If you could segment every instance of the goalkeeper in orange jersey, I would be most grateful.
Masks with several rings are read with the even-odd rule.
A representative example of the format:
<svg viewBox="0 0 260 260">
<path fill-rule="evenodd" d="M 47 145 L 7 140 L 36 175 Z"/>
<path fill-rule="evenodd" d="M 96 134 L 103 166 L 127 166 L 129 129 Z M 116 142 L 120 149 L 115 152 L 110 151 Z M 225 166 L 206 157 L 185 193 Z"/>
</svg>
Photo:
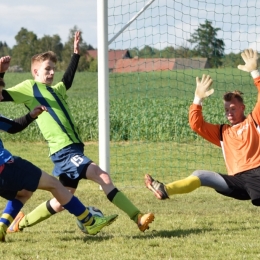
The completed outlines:
<svg viewBox="0 0 260 260">
<path fill-rule="evenodd" d="M 196 170 L 187 178 L 166 184 L 166 185 L 154 179 L 148 174 L 145 175 L 145 184 L 147 188 L 153 192 L 158 199 L 166 199 L 175 194 L 179 194 L 188 193 L 202 186 L 213 188 L 220 194 L 240 200 L 251 200 L 252 204 L 256 206 L 260 206 L 260 73 L 257 69 L 258 53 L 250 49 L 246 49 L 241 55 L 246 65 L 239 65 L 238 69 L 251 73 L 258 92 L 258 99 L 253 110 L 249 115 L 245 116 L 245 107 L 242 95 L 243 93 L 239 91 L 233 91 L 225 93 L 223 97 L 224 103 L 225 115 L 230 124 L 212 124 L 204 120 L 202 113 L 202 100 L 215 92 L 210 87 L 213 81 L 210 76 L 203 75 L 202 79 L 196 78 L 197 84 L 193 103 L 190 107 L 189 114 L 189 122 L 191 129 L 208 141 L 222 148 L 222 150 L 228 174 L 223 174 L 207 170 Z"/>
</svg>

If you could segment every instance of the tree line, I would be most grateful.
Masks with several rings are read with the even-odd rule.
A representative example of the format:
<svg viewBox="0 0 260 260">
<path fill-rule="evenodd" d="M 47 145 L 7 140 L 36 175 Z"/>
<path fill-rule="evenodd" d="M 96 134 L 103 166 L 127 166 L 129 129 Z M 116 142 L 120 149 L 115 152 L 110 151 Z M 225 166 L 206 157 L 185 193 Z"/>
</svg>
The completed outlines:
<svg viewBox="0 0 260 260">
<path fill-rule="evenodd" d="M 20 67 L 26 72 L 30 71 L 31 57 L 36 54 L 44 52 L 50 50 L 55 52 L 57 56 L 57 61 L 56 68 L 58 71 L 62 71 L 66 70 L 73 52 L 74 42 L 74 36 L 76 31 L 79 30 L 76 25 L 69 32 L 68 41 L 63 44 L 59 35 L 57 34 L 52 36 L 46 35 L 39 39 L 35 33 L 22 27 L 15 37 L 16 43 L 11 49 L 5 42 L 0 42 L 0 56 L 10 55 L 12 58 L 11 62 L 11 66 L 16 65 Z M 78 71 L 82 71 L 89 70 L 91 61 L 87 61 L 87 59 L 83 59 L 81 58 L 78 65 Z M 80 44 L 80 48 L 81 54 L 86 53 L 88 49 L 93 49 L 93 47 L 82 40 L 81 36 Z"/>
<path fill-rule="evenodd" d="M 205 23 L 199 25 L 198 27 L 187 41 L 192 44 L 192 49 L 185 46 L 176 46 L 178 47 L 169 46 L 160 50 L 147 45 L 140 49 L 136 47 L 129 50 L 130 56 L 132 58 L 136 56 L 143 58 L 191 58 L 198 57 L 207 58 L 209 63 L 210 67 L 214 68 L 227 67 L 235 67 L 242 62 L 240 53 L 233 53 L 225 54 L 225 44 L 223 40 L 216 37 L 220 28 L 214 28 L 211 21 L 205 19 Z M 30 71 L 30 62 L 31 58 L 34 54 L 44 52 L 48 50 L 54 51 L 56 53 L 58 61 L 56 66 L 58 71 L 63 71 L 67 68 L 73 49 L 74 35 L 77 30 L 80 30 L 75 25 L 69 32 L 68 41 L 63 44 L 59 35 L 57 34 L 52 36 L 46 35 L 39 39 L 35 33 L 22 27 L 15 37 L 16 43 L 11 49 L 5 42 L 0 41 L 0 56 L 11 55 L 12 57 L 11 65 L 17 65 L 23 69 L 23 71 Z M 87 59 L 86 54 L 85 58 L 81 58 L 78 67 L 78 71 L 86 71 L 97 72 L 97 60 L 93 59 Z M 81 36 L 80 48 L 82 57 L 89 50 L 94 50 L 93 46 L 83 41 Z"/>
<path fill-rule="evenodd" d="M 236 67 L 243 62 L 240 53 L 233 53 L 225 54 L 225 43 L 222 39 L 217 38 L 217 34 L 220 28 L 214 28 L 211 21 L 205 19 L 205 23 L 199 25 L 199 26 L 187 41 L 193 46 L 193 48 L 189 48 L 184 45 L 176 47 L 169 46 L 161 50 L 152 47 L 147 45 L 142 48 L 143 49 L 134 48 L 130 50 L 130 56 L 132 57 L 137 56 L 141 58 L 191 58 L 198 57 L 207 58 L 209 64 L 211 68 L 232 67 Z"/>
</svg>

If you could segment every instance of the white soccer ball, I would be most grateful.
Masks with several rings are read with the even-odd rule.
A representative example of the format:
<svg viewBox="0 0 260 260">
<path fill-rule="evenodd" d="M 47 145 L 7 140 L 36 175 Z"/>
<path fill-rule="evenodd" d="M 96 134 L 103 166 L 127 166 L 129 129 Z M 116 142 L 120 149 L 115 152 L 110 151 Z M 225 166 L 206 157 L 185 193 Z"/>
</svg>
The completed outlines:
<svg viewBox="0 0 260 260">
<path fill-rule="evenodd" d="M 88 206 L 87 208 L 92 215 L 93 216 L 97 216 L 102 217 L 104 216 L 101 210 L 93 206 Z M 77 219 L 77 225 L 82 232 L 86 234 L 88 234 L 88 233 L 84 225 Z"/>
<path fill-rule="evenodd" d="M 104 216 L 101 210 L 93 206 L 88 206 L 87 208 L 92 215 L 95 216 L 103 217 Z"/>
</svg>

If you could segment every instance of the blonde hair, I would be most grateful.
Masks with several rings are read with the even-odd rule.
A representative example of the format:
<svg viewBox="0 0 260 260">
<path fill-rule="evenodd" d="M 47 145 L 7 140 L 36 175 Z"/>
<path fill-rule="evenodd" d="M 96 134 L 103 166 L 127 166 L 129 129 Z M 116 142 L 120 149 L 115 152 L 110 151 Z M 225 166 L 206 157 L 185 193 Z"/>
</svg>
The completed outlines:
<svg viewBox="0 0 260 260">
<path fill-rule="evenodd" d="M 51 51 L 48 51 L 46 52 L 34 55 L 31 59 L 31 72 L 33 75 L 33 67 L 36 62 L 42 62 L 46 60 L 50 60 L 54 63 L 58 62 L 57 61 L 57 58 L 55 53 Z"/>
</svg>

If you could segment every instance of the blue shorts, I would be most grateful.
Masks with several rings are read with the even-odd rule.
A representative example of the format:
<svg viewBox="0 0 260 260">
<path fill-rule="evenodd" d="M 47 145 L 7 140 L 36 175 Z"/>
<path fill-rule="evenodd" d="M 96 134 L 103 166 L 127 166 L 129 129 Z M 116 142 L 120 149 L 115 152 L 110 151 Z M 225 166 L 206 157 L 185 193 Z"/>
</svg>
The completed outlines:
<svg viewBox="0 0 260 260">
<path fill-rule="evenodd" d="M 84 155 L 84 145 L 80 143 L 76 144 L 73 144 L 66 147 L 51 155 L 51 159 L 54 164 L 54 168 L 52 174 L 60 179 L 63 185 L 68 187 L 77 188 L 78 183 L 80 179 L 85 178 L 86 180 L 86 173 L 87 167 L 93 162 L 89 158 Z"/>
<path fill-rule="evenodd" d="M 38 188 L 39 181 L 41 177 L 42 173 L 41 169 L 34 165 L 30 162 L 21 158 L 21 157 L 14 156 L 12 160 L 4 164 L 4 168 L 0 175 L 0 196 L 8 200 L 11 200 L 15 198 L 18 191 L 20 191 L 24 189 L 33 192 Z"/>
</svg>

